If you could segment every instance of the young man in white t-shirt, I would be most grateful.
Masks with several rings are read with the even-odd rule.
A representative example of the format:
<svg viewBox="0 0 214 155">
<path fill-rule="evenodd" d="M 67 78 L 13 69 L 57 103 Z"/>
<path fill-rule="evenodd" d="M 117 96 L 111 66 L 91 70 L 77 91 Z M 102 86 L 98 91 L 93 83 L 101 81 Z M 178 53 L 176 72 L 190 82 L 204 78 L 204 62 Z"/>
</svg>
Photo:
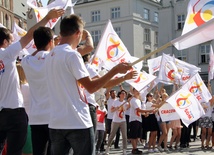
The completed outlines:
<svg viewBox="0 0 214 155">
<path fill-rule="evenodd" d="M 31 127 L 32 142 L 33 150 L 33 154 L 37 155 L 42 154 L 47 150 L 47 155 L 50 155 L 49 129 L 48 127 L 50 111 L 50 107 L 48 91 L 47 84 L 45 76 L 46 76 L 44 67 L 45 57 L 54 46 L 53 38 L 54 34 L 53 30 L 47 27 L 39 27 L 39 28 L 35 30 L 33 36 L 35 45 L 37 49 L 37 51 L 32 54 L 27 56 L 22 59 L 21 63 L 28 81 L 30 87 L 31 101 L 31 105 L 29 115 L 29 123 Z"/>
<path fill-rule="evenodd" d="M 60 17 L 64 12 L 64 10 L 61 9 L 57 10 L 52 10 L 38 23 L 30 29 L 29 29 L 28 33 L 17 42 L 12 44 L 13 38 L 12 34 L 8 29 L 4 28 L 0 28 L 0 69 L 0 128 L 0 153 L 2 150 L 3 145 L 4 147 L 5 140 L 7 140 L 7 155 L 22 155 L 22 149 L 25 143 L 27 130 L 28 119 L 25 111 L 23 105 L 23 98 L 20 89 L 19 80 L 17 71 L 16 66 L 16 59 L 23 48 L 31 41 L 33 34 L 34 30 L 40 26 L 46 25 L 49 20 Z"/>
<path fill-rule="evenodd" d="M 67 151 L 71 146 L 75 155 L 88 155 L 95 154 L 95 142 L 93 129 L 88 106 L 82 89 L 86 89 L 89 93 L 93 93 L 104 86 L 115 74 L 119 73 L 125 73 L 133 67 L 126 63 L 122 63 L 116 66 L 101 78 L 91 79 L 82 59 L 81 55 L 76 50 L 77 45 L 80 43 L 82 36 L 84 24 L 80 17 L 75 15 L 71 15 L 66 17 L 61 21 L 60 26 L 60 31 L 61 39 L 60 44 L 53 49 L 46 58 L 45 63 L 46 72 L 47 76 L 48 91 L 50 96 L 51 109 L 50 116 L 50 121 L 49 123 L 52 155 L 56 155 L 63 154 L 67 153 Z"/>
</svg>

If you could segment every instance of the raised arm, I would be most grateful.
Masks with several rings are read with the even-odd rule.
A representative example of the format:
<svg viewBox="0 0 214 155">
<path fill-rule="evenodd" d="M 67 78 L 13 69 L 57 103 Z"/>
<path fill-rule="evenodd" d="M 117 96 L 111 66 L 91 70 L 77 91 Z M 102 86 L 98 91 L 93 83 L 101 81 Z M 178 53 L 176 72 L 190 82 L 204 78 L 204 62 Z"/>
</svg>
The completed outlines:
<svg viewBox="0 0 214 155">
<path fill-rule="evenodd" d="M 85 42 L 84 44 L 79 46 L 77 49 L 77 50 L 82 56 L 89 53 L 94 49 L 93 40 L 91 35 L 88 31 L 84 29 L 83 32 L 82 41 L 86 41 Z"/>
<path fill-rule="evenodd" d="M 28 30 L 27 34 L 20 39 L 20 43 L 23 49 L 33 38 L 33 34 L 34 30 L 41 26 L 45 26 L 48 22 L 49 20 L 57 18 L 63 15 L 64 14 L 64 10 L 62 9 L 53 9 L 51 10 L 50 10 L 46 16 L 39 22 L 32 27 Z"/>
</svg>

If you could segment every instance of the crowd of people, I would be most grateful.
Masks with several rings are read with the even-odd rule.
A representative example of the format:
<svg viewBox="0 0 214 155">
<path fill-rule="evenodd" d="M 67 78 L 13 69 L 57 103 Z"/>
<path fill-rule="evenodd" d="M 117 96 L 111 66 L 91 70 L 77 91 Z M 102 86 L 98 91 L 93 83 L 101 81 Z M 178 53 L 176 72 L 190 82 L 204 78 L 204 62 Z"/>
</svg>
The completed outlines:
<svg viewBox="0 0 214 155">
<path fill-rule="evenodd" d="M 191 124 L 188 128 L 179 120 L 168 121 L 164 122 L 158 114 L 158 110 L 163 104 L 167 104 L 166 100 L 169 96 L 163 87 L 160 91 L 156 88 L 154 96 L 149 88 L 143 93 L 131 87 L 128 93 L 122 86 L 121 83 L 127 80 L 136 78 L 137 74 L 128 63 L 121 63 L 117 65 L 103 75 L 101 75 L 90 63 L 90 53 L 94 47 L 91 35 L 88 31 L 84 29 L 84 22 L 79 16 L 73 15 L 66 16 L 61 20 L 60 27 L 60 35 L 55 37 L 54 33 L 49 27 L 44 27 L 49 20 L 60 17 L 64 14 L 64 10 L 60 9 L 53 9 L 39 22 L 34 26 L 17 42 L 13 43 L 13 37 L 10 31 L 6 28 L 0 28 L 0 95 L 0 150 L 1 154 L 14 155 L 68 155 L 71 149 L 74 155 L 94 155 L 104 151 L 108 154 L 113 143 L 115 149 L 120 149 L 119 142 L 121 132 L 122 134 L 122 151 L 124 155 L 127 153 L 127 143 L 132 143 L 132 154 L 142 154 L 142 151 L 138 149 L 139 142 L 143 143 L 148 143 L 148 150 L 150 153 L 168 151 L 173 149 L 184 148 L 189 146 Z M 193 124 L 197 134 L 197 126 L 201 127 L 202 131 L 201 136 L 201 149 L 209 149 L 214 146 L 213 125 L 214 117 L 212 98 L 209 103 L 202 104 L 205 111 L 205 115 Z M 36 51 L 30 55 L 25 56 L 20 61 L 16 61 L 21 51 L 31 40 L 33 38 L 36 47 Z M 169 146 L 167 144 L 168 132 L 171 127 L 173 134 Z M 120 85 L 120 91 L 117 93 L 112 87 Z M 112 78 L 119 73 L 125 74 L 118 78 Z M 106 89 L 105 93 L 98 93 L 102 87 Z M 146 136 L 148 131 L 150 133 L 148 139 Z M 213 144 L 210 145 L 211 136 Z M 196 139 L 196 133 L 193 138 Z"/>
</svg>

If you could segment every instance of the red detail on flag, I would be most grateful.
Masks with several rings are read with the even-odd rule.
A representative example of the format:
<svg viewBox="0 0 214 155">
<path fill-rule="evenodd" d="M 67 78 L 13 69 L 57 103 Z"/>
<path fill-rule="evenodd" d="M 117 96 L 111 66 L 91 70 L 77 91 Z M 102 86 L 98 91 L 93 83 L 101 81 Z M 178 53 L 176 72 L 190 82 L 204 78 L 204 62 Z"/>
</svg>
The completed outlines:
<svg viewBox="0 0 214 155">
<path fill-rule="evenodd" d="M 201 9 L 200 12 L 199 10 L 193 18 L 197 26 L 199 26 L 205 23 L 205 22 L 201 17 Z"/>
<path fill-rule="evenodd" d="M 56 22 L 57 20 L 57 18 L 55 18 L 51 20 L 53 21 L 51 22 Z"/>
<path fill-rule="evenodd" d="M 115 44 L 108 47 L 107 52 L 107 57 L 108 59 L 113 57 L 110 55 L 110 51 L 114 48 L 118 47 L 120 44 L 120 43 L 116 44 Z"/>
</svg>

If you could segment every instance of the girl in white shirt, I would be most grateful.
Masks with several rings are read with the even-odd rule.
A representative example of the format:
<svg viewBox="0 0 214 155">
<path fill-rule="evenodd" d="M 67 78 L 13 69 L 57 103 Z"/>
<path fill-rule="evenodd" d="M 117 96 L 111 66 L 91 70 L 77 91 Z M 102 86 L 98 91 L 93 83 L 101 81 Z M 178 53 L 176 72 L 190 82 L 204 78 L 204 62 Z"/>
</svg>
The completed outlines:
<svg viewBox="0 0 214 155">
<path fill-rule="evenodd" d="M 113 115 L 113 117 L 111 131 L 108 141 L 108 144 L 106 150 L 106 154 L 109 154 L 109 147 L 110 147 L 113 140 L 118 129 L 120 128 L 122 133 L 123 145 L 123 154 L 126 155 L 127 143 L 127 129 L 125 115 L 124 111 L 125 111 L 127 106 L 125 105 L 126 103 L 125 99 L 127 94 L 128 93 L 124 90 L 121 90 L 118 94 L 118 99 L 114 101 L 113 105 L 112 106 L 111 111 L 114 112 Z"/>
</svg>

